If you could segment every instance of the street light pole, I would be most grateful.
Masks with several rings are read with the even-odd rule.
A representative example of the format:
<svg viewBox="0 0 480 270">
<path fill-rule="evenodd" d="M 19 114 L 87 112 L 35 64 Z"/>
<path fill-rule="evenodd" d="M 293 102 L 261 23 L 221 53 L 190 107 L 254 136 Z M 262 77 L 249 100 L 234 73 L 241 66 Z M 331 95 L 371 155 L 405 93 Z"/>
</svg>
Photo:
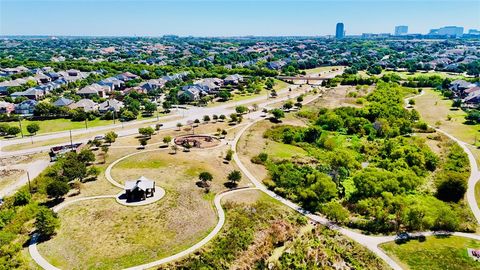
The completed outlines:
<svg viewBox="0 0 480 270">
<path fill-rule="evenodd" d="M 71 149 L 73 149 L 73 142 L 72 135 L 72 131 L 71 130 L 69 131 L 70 135 Z"/>
<path fill-rule="evenodd" d="M 29 172 L 27 169 L 27 177 L 28 181 L 29 189 L 30 194 L 32 194 L 31 186 L 31 182 Z"/>
<path fill-rule="evenodd" d="M 21 133 L 22 138 L 24 138 L 24 135 L 22 127 L 22 121 L 21 123 L 22 119 L 20 117 L 19 120 L 19 125 Z"/>
</svg>

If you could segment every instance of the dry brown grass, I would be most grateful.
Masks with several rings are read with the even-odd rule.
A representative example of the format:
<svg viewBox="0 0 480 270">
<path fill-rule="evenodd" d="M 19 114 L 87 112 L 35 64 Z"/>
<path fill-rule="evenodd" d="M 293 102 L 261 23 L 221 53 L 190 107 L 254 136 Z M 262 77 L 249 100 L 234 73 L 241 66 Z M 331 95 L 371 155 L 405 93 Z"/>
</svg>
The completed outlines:
<svg viewBox="0 0 480 270">
<path fill-rule="evenodd" d="M 352 97 L 347 97 L 347 94 L 352 91 L 355 91 L 355 87 L 349 86 L 337 86 L 339 87 L 331 88 L 326 90 L 322 97 L 317 99 L 308 105 L 310 107 L 314 107 L 321 108 L 319 107 L 330 108 L 335 108 L 345 106 L 356 106 L 355 102 L 356 98 Z"/>
<path fill-rule="evenodd" d="M 214 194 L 225 189 L 224 184 L 230 171 L 238 169 L 233 162 L 226 164 L 222 161 L 228 146 L 211 149 L 197 150 L 186 153 L 179 151 L 173 156 L 168 149 L 142 153 L 135 148 L 111 148 L 105 165 L 98 165 L 103 169 L 114 160 L 133 152 L 141 153 L 123 160 L 112 169 L 112 177 L 121 183 L 129 179 L 135 179 L 143 175 L 153 180 L 166 191 L 165 197 L 157 203 L 141 207 L 125 207 L 118 204 L 112 199 L 106 199 L 82 202 L 70 206 L 59 212 L 62 224 L 58 234 L 50 240 L 39 245 L 40 252 L 53 264 L 63 269 L 117 269 L 149 262 L 178 252 L 192 245 L 207 235 L 217 222 L 216 212 L 211 204 Z M 81 194 L 65 200 L 86 196 L 119 193 L 119 189 L 112 186 L 101 174 L 98 181 L 83 183 Z M 214 177 L 209 194 L 205 194 L 204 190 L 195 185 L 200 171 L 209 171 Z M 239 186 L 245 186 L 248 181 L 244 175 Z"/>
<path fill-rule="evenodd" d="M 464 123 L 466 113 L 461 110 L 451 110 L 452 100 L 443 99 L 439 93 L 431 89 L 424 89 L 425 94 L 419 97 L 415 98 L 415 103 L 414 107 L 420 114 L 424 121 L 433 126 L 437 126 L 438 122 L 440 122 L 440 128 L 459 139 L 469 144 L 474 144 L 478 139 L 478 133 L 480 125 L 467 125 Z M 478 158 L 480 155 L 480 150 L 472 145 L 471 149 L 476 158 L 478 164 L 480 165 L 480 159 Z"/>
<path fill-rule="evenodd" d="M 0 170 L 0 190 L 11 185 L 17 181 L 20 177 L 26 173 L 24 170 L 14 169 L 6 169 L 4 170 Z"/>
</svg>

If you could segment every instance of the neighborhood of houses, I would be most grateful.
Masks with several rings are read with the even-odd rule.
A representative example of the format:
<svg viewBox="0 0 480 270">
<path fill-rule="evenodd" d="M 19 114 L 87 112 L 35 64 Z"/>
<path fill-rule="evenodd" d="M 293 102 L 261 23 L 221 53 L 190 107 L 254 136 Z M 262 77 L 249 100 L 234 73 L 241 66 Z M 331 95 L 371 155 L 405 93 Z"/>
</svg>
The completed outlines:
<svg viewBox="0 0 480 270">
<path fill-rule="evenodd" d="M 25 100 L 16 104 L 5 101 L 0 101 L 0 113 L 28 116 L 32 115 L 37 104 L 46 98 L 52 91 L 72 82 L 87 78 L 92 73 L 102 74 L 102 71 L 86 72 L 82 72 L 78 70 L 71 70 L 55 72 L 49 67 L 30 70 L 22 66 L 22 67 L 2 69 L 0 72 L 5 75 L 20 74 L 28 72 L 36 75 L 0 82 L 0 94 L 4 96 L 9 96 L 14 100 L 21 97 Z M 130 72 L 125 72 L 112 77 L 109 77 L 79 89 L 74 93 L 82 99 L 75 100 L 62 96 L 57 97 L 50 103 L 56 107 L 64 107 L 71 110 L 80 109 L 86 112 L 99 112 L 101 115 L 109 111 L 118 113 L 124 106 L 122 101 L 115 99 L 114 93 L 119 93 L 124 96 L 131 92 L 143 93 L 147 94 L 152 91 L 164 88 L 167 82 L 175 80 L 183 80 L 188 74 L 188 72 L 182 72 L 144 81 L 133 87 L 127 87 L 126 82 L 133 80 L 141 80 L 141 77 Z M 221 89 L 230 89 L 244 82 L 244 77 L 237 74 L 232 74 L 223 79 L 217 78 L 205 78 L 194 81 L 190 84 L 183 86 L 176 96 L 187 101 L 198 101 L 201 97 L 218 94 Z M 8 88 L 11 87 L 24 85 L 29 81 L 34 81 L 37 85 L 20 92 L 8 93 Z M 93 100 L 103 99 L 103 102 L 97 103 Z"/>
<path fill-rule="evenodd" d="M 454 98 L 462 100 L 463 104 L 468 107 L 472 107 L 476 108 L 480 103 L 480 83 L 474 83 L 468 82 L 464 80 L 456 80 L 451 83 L 449 89 L 453 92 Z"/>
<path fill-rule="evenodd" d="M 30 70 L 23 67 L 2 69 L 1 74 L 11 75 L 12 74 L 19 74 L 27 71 L 36 74 L 33 76 L 0 82 L 0 95 L 9 96 L 13 99 L 23 97 L 27 99 L 17 104 L 0 100 L 0 113 L 12 114 L 12 113 L 25 116 L 32 115 L 36 105 L 53 91 L 69 83 L 84 79 L 94 72 L 82 72 L 78 70 L 71 70 L 55 72 L 50 68 L 46 68 Z M 56 107 L 66 107 L 70 109 L 81 109 L 86 112 L 97 111 L 101 113 L 105 113 L 109 111 L 114 111 L 118 112 L 124 107 L 123 102 L 113 98 L 108 98 L 116 91 L 124 95 L 132 91 L 143 93 L 147 93 L 154 90 L 163 88 L 168 81 L 170 81 L 184 78 L 189 73 L 183 72 L 162 77 L 158 79 L 151 79 L 141 83 L 137 86 L 129 88 L 126 87 L 126 82 L 139 78 L 139 76 L 129 72 L 125 72 L 116 76 L 107 78 L 82 88 L 74 93 L 82 98 L 77 101 L 61 96 L 51 103 Z M 8 94 L 8 88 L 26 84 L 29 81 L 33 81 L 38 85 L 19 92 Z M 98 104 L 93 101 L 94 97 L 102 98 L 106 100 Z M 95 73 L 101 74 L 101 70 Z"/>
</svg>

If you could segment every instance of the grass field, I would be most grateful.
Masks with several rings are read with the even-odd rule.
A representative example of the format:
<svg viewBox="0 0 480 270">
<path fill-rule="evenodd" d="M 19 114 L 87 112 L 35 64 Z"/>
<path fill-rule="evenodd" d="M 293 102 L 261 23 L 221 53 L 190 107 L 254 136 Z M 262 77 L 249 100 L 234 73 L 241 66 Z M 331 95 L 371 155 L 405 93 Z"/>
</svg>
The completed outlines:
<svg viewBox="0 0 480 270">
<path fill-rule="evenodd" d="M 334 69 L 340 69 L 345 68 L 342 66 L 327 66 L 323 67 L 319 67 L 311 69 L 307 69 L 303 71 L 305 71 L 307 75 L 319 75 L 317 74 L 328 72 Z"/>
<path fill-rule="evenodd" d="M 118 269 L 145 263 L 180 251 L 197 242 L 209 232 L 216 222 L 215 214 L 207 202 L 202 202 L 192 199 L 189 203 L 193 206 L 198 203 L 205 207 L 205 211 L 184 213 L 188 210 L 181 207 L 175 207 L 177 194 L 169 194 L 170 198 L 163 199 L 157 203 L 142 207 L 129 207 L 121 206 L 112 199 L 97 200 L 78 203 L 60 212 L 61 227 L 56 236 L 52 239 L 39 245 L 39 249 L 42 255 L 46 257 L 50 263 L 62 269 Z M 176 211 L 182 211 L 181 217 Z"/>
<path fill-rule="evenodd" d="M 375 75 L 376 77 L 380 77 L 388 73 L 395 73 L 399 75 L 402 79 L 406 79 L 417 76 L 421 75 L 424 76 L 424 75 L 428 76 L 437 75 L 442 77 L 443 78 L 460 79 L 464 79 L 465 77 L 464 75 L 460 74 L 447 72 L 437 71 L 424 72 L 420 71 L 414 72 L 413 73 L 404 71 L 405 72 L 399 71 L 385 71 L 385 70 L 379 75 Z M 369 76 L 366 71 L 360 71 L 357 73 L 363 76 Z"/>
<path fill-rule="evenodd" d="M 81 122 L 73 121 L 69 120 L 71 119 L 59 118 L 61 119 L 39 120 L 32 121 L 30 120 L 22 120 L 22 128 L 24 135 L 28 135 L 27 126 L 31 123 L 36 123 L 40 126 L 40 130 L 37 134 L 49 133 L 62 131 L 80 129 L 85 129 L 86 127 L 85 121 L 79 121 Z M 113 124 L 113 120 L 103 120 L 96 118 L 95 120 L 87 121 L 87 128 L 109 125 Z M 151 119 L 157 116 L 144 117 L 140 114 L 137 120 Z M 10 125 L 13 126 L 19 126 L 19 122 L 11 122 Z"/>
<path fill-rule="evenodd" d="M 225 189 L 224 184 L 227 180 L 227 174 L 238 167 L 232 162 L 228 164 L 222 163 L 226 148 L 216 148 L 204 151 L 180 152 L 172 156 L 169 150 L 148 152 L 130 157 L 117 164 L 112 170 L 113 178 L 122 183 L 127 180 L 145 176 L 153 180 L 166 191 L 165 197 L 157 203 L 141 207 L 125 207 L 118 204 L 112 199 L 95 200 L 72 205 L 59 212 L 62 226 L 57 235 L 50 240 L 39 245 L 40 252 L 54 265 L 63 269 L 117 269 L 145 263 L 176 253 L 191 246 L 207 235 L 217 222 L 216 213 L 212 205 L 213 194 Z M 214 177 L 212 182 L 210 195 L 206 195 L 203 189 L 196 186 L 198 174 L 203 171 L 209 171 Z M 101 194 L 103 189 L 109 189 L 103 185 L 107 183 L 102 175 L 98 181 L 86 183 L 81 196 L 96 194 L 95 189 Z M 128 149 L 112 149 L 106 164 L 101 166 L 101 170 L 114 160 L 136 150 Z M 238 185 L 243 186 L 248 182 L 244 176 Z M 104 194 L 113 193 L 109 190 Z"/>
<path fill-rule="evenodd" d="M 425 242 L 420 242 L 415 239 L 404 244 L 397 244 L 393 242 L 382 244 L 381 247 L 383 249 L 406 269 L 417 270 L 429 269 L 430 270 L 439 270 L 450 269 L 448 270 L 480 269 L 480 263 L 473 260 L 467 254 L 467 248 L 480 248 L 480 242 L 462 237 L 452 236 L 447 238 L 427 237 Z"/>
<path fill-rule="evenodd" d="M 211 102 L 206 106 L 209 107 L 213 107 L 224 104 L 228 104 L 246 100 L 251 99 L 262 96 L 266 96 L 268 92 L 265 88 L 260 91 L 260 92 L 256 94 L 255 93 L 237 94 L 239 93 L 234 94 L 230 100 L 225 102 L 218 102 L 220 101 Z M 275 84 L 273 88 L 276 92 L 277 91 L 284 89 L 289 86 L 289 84 L 283 81 L 275 79 Z"/>
<path fill-rule="evenodd" d="M 419 97 L 414 98 L 415 102 L 414 108 L 419 112 L 423 120 L 433 126 L 438 126 L 442 129 L 466 143 L 473 144 L 477 141 L 478 133 L 480 129 L 480 125 L 469 125 L 465 124 L 465 119 L 466 113 L 461 110 L 452 110 L 451 107 L 452 101 L 442 97 L 440 93 L 431 89 L 425 89 L 425 94 Z"/>
</svg>

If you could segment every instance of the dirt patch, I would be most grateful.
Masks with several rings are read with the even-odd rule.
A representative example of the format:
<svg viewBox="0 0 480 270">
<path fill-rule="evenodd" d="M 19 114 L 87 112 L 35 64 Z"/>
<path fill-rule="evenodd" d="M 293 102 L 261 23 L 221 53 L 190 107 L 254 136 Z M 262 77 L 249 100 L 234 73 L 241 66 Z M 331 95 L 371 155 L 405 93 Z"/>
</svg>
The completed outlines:
<svg viewBox="0 0 480 270">
<path fill-rule="evenodd" d="M 14 169 L 3 169 L 1 170 L 0 171 L 0 190 L 11 185 L 17 181 L 20 177 L 26 173 L 24 170 Z"/>
</svg>

